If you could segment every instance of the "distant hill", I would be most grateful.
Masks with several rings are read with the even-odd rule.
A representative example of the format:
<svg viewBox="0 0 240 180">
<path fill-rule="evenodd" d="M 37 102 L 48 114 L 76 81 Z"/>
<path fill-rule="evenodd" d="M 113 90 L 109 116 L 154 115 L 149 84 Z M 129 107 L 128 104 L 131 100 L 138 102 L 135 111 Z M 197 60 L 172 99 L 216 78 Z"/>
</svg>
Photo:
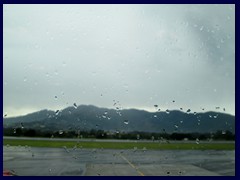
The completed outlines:
<svg viewBox="0 0 240 180">
<path fill-rule="evenodd" d="M 3 125 L 5 127 L 11 127 L 15 128 L 23 126 L 26 128 L 39 129 L 48 131 L 51 130 L 84 130 L 97 129 L 109 131 L 123 131 L 128 132 L 132 131 L 155 132 L 168 132 L 166 133 L 179 132 L 187 133 L 196 132 L 202 133 L 209 132 L 215 132 L 218 130 L 228 130 L 235 133 L 235 116 L 217 112 L 193 113 L 188 113 L 176 110 L 165 112 L 150 112 L 134 109 L 125 110 L 101 108 L 90 105 L 81 105 L 77 107 L 68 107 L 59 112 L 55 112 L 50 110 L 43 110 L 29 114 L 28 115 L 10 118 L 4 118 Z"/>
</svg>

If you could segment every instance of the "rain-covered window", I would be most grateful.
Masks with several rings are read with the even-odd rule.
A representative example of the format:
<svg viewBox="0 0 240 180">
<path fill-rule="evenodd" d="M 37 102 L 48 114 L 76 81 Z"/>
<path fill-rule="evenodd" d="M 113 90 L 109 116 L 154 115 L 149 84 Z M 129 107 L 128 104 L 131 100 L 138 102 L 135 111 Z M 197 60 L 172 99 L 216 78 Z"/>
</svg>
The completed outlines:
<svg viewBox="0 0 240 180">
<path fill-rule="evenodd" d="M 186 5 L 156 4 L 152 5 L 118 4 L 86 5 L 82 4 L 66 5 L 25 5 L 3 4 L 3 11 L 3 174 L 23 176 L 105 176 L 109 175 L 118 176 L 196 176 L 235 175 L 235 5 L 230 4 Z"/>
</svg>

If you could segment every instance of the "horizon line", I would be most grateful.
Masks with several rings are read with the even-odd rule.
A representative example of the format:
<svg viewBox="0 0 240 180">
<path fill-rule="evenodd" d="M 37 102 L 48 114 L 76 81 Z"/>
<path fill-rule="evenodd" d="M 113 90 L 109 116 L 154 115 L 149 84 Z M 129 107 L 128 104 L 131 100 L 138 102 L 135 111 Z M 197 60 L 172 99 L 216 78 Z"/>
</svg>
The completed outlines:
<svg viewBox="0 0 240 180">
<path fill-rule="evenodd" d="M 193 111 L 187 112 L 188 109 L 184 110 L 179 108 L 180 109 L 172 109 L 160 110 L 161 111 L 155 110 L 155 111 L 148 109 L 133 107 L 121 108 L 117 110 L 116 108 L 106 107 L 102 107 L 90 104 L 80 104 L 82 105 L 77 105 L 77 108 L 81 106 L 93 106 L 97 108 L 108 109 L 118 111 L 129 110 L 133 110 L 144 111 L 150 113 L 166 113 L 167 110 L 170 111 L 177 111 L 188 114 L 195 114 L 193 113 L 199 114 L 212 112 L 217 113 L 227 114 L 235 117 L 235 114 L 233 114 L 223 111 L 216 111 L 212 110 L 206 111 L 205 108 L 202 112 L 198 111 Z M 46 110 L 49 111 L 56 112 L 56 110 L 53 110 L 51 109 L 46 108 L 44 109 L 37 110 L 23 114 L 11 116 L 3 116 L 3 119 L 12 118 L 20 117 L 25 116 L 36 113 L 42 111 Z M 70 107 L 77 109 L 73 106 L 75 105 L 70 105 L 72 106 L 68 106 L 62 109 L 58 109 L 60 112 L 68 108 L 72 108 Z"/>
</svg>

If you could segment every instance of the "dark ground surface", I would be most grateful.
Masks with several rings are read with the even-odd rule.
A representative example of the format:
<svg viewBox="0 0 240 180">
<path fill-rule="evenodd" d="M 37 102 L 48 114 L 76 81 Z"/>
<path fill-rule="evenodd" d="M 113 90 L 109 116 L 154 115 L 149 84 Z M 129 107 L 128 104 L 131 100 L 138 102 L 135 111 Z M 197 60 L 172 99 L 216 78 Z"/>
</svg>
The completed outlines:
<svg viewBox="0 0 240 180">
<path fill-rule="evenodd" d="M 203 151 L 195 150 L 146 150 L 140 149 L 122 150 L 100 149 L 60 148 L 37 148 L 22 146 L 3 146 L 3 165 L 4 169 L 13 170 L 18 176 L 97 176 L 101 175 L 128 176 L 149 176 L 153 175 L 158 176 L 219 176 L 235 176 L 235 151 L 223 151 L 207 150 Z"/>
</svg>

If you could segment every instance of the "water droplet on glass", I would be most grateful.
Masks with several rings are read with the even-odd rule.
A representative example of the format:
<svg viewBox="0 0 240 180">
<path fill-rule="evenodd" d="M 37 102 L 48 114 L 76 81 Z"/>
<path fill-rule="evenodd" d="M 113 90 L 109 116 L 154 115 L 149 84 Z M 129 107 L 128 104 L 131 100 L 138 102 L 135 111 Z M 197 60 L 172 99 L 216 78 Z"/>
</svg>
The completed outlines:
<svg viewBox="0 0 240 180">
<path fill-rule="evenodd" d="M 199 26 L 196 24 L 193 25 L 195 28 Z"/>
<path fill-rule="evenodd" d="M 30 153 L 31 151 L 31 147 L 29 145 L 28 150 Z"/>
<path fill-rule="evenodd" d="M 180 121 L 180 123 L 183 123 L 183 121 Z"/>
<path fill-rule="evenodd" d="M 109 113 L 106 111 L 103 113 L 106 115 Z"/>
<path fill-rule="evenodd" d="M 35 156 L 33 152 L 32 155 L 33 158 Z"/>
<path fill-rule="evenodd" d="M 209 118 L 212 118 L 212 115 L 209 115 Z"/>
<path fill-rule="evenodd" d="M 24 129 L 24 127 L 23 123 L 19 123 L 21 124 L 21 128 Z"/>
<path fill-rule="evenodd" d="M 55 113 L 55 115 L 58 115 L 60 111 L 58 110 L 56 110 Z"/>
<path fill-rule="evenodd" d="M 200 144 L 198 143 L 200 142 L 198 138 L 196 138 L 196 144 Z"/>
<path fill-rule="evenodd" d="M 140 135 L 138 133 L 137 135 L 137 140 L 139 140 L 140 139 Z"/>
<path fill-rule="evenodd" d="M 63 62 L 62 65 L 64 68 L 66 66 L 66 62 Z"/>
<path fill-rule="evenodd" d="M 222 131 L 222 134 L 225 135 L 226 133 L 226 131 Z"/>
<path fill-rule="evenodd" d="M 45 128 L 45 125 L 40 125 L 41 128 Z"/>
<path fill-rule="evenodd" d="M 223 111 L 225 111 L 225 108 L 223 108 Z"/>
<path fill-rule="evenodd" d="M 96 123 L 96 128 L 98 128 L 99 127 Z"/>
<path fill-rule="evenodd" d="M 178 125 L 174 125 L 174 126 L 177 130 L 179 126 Z"/>
<path fill-rule="evenodd" d="M 65 146 L 62 147 L 66 150 L 68 148 Z"/>
<path fill-rule="evenodd" d="M 191 109 L 187 109 L 189 110 L 185 111 L 189 114 L 191 111 Z"/>
<path fill-rule="evenodd" d="M 23 81 L 26 82 L 27 80 L 27 78 L 25 76 Z"/>
<path fill-rule="evenodd" d="M 54 97 L 56 101 L 58 98 L 57 96 Z"/>
<path fill-rule="evenodd" d="M 14 127 L 13 132 L 15 135 L 16 133 L 16 129 Z"/>
<path fill-rule="evenodd" d="M 151 139 L 153 142 L 155 138 L 154 137 L 153 135 L 151 138 Z"/>
<path fill-rule="evenodd" d="M 159 105 L 154 105 L 155 108 L 159 107 L 157 106 Z"/>
<path fill-rule="evenodd" d="M 202 25 L 200 28 L 200 30 L 201 32 L 204 28 Z"/>
<path fill-rule="evenodd" d="M 6 114 L 5 112 L 4 117 L 7 117 L 7 113 Z"/>
<path fill-rule="evenodd" d="M 77 108 L 77 104 L 75 102 L 73 105 L 76 110 Z"/>
<path fill-rule="evenodd" d="M 167 109 L 165 112 L 168 114 L 171 112 Z"/>
<path fill-rule="evenodd" d="M 175 101 L 176 100 L 171 101 L 174 103 Z"/>
<path fill-rule="evenodd" d="M 197 112 L 192 113 L 195 115 L 197 115 Z"/>
<path fill-rule="evenodd" d="M 155 118 L 157 118 L 157 115 L 152 116 Z"/>
<path fill-rule="evenodd" d="M 136 147 L 135 147 L 134 146 L 133 150 L 135 153 L 138 148 Z"/>
<path fill-rule="evenodd" d="M 143 152 L 145 153 L 147 149 L 145 148 L 147 147 L 143 147 Z"/>
<path fill-rule="evenodd" d="M 65 132 L 63 130 L 59 130 L 59 134 L 61 135 Z"/>
<path fill-rule="evenodd" d="M 124 120 L 124 124 L 128 125 L 129 123 L 129 121 L 128 120 Z"/>
<path fill-rule="evenodd" d="M 183 110 L 183 108 L 180 108 L 180 110 Z"/>
</svg>

